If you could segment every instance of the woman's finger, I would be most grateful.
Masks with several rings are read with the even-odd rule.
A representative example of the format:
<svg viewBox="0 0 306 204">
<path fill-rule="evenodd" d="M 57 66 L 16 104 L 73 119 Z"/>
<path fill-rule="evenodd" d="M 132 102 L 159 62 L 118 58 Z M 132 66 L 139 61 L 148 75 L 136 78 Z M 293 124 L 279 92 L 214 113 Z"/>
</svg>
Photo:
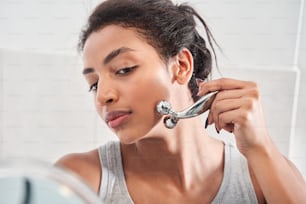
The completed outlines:
<svg viewBox="0 0 306 204">
<path fill-rule="evenodd" d="M 216 91 L 229 90 L 237 89 L 241 89 L 253 86 L 256 84 L 253 82 L 243 81 L 232 79 L 226 78 L 222 78 L 220 79 L 213 80 L 206 82 L 204 82 L 199 85 L 199 88 L 198 95 L 204 95 L 210 92 Z"/>
<path fill-rule="evenodd" d="M 243 99 L 239 98 L 237 99 L 225 99 L 217 101 L 213 104 L 211 108 L 210 113 L 211 114 L 209 124 L 215 123 L 216 128 L 218 131 L 222 129 L 222 125 L 220 124 L 226 124 L 224 122 L 220 121 L 220 119 L 219 115 L 223 113 L 238 109 L 243 105 Z"/>
</svg>

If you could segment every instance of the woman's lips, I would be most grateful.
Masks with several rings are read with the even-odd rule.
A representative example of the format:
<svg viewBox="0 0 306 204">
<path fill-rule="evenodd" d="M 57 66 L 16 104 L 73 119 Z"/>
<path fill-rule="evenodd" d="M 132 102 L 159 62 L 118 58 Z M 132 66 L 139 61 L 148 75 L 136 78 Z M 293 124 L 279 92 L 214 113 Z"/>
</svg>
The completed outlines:
<svg viewBox="0 0 306 204">
<path fill-rule="evenodd" d="M 130 116 L 131 112 L 127 111 L 113 111 L 108 113 L 107 112 L 106 118 L 105 120 L 109 127 L 110 127 L 114 129 L 118 127 L 124 123 L 126 119 Z"/>
</svg>

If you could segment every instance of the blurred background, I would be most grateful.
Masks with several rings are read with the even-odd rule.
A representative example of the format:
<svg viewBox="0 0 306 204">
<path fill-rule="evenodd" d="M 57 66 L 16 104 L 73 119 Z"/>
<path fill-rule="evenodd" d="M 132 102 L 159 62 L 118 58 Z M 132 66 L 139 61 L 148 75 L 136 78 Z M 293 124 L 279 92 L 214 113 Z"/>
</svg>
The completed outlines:
<svg viewBox="0 0 306 204">
<path fill-rule="evenodd" d="M 77 53 L 78 36 L 91 10 L 101 1 L 89 0 L 0 0 L 0 157 L 16 157 L 37 158 L 53 162 L 66 153 L 87 151 L 108 141 L 118 139 L 106 127 L 97 116 L 94 109 L 92 96 L 88 91 L 88 86 L 81 74 L 82 66 L 81 55 Z M 268 127 L 272 138 L 283 154 L 293 161 L 306 179 L 306 93 L 305 89 L 306 85 L 306 10 L 304 0 L 190 0 L 185 1 L 196 8 L 206 21 L 223 51 L 218 53 L 219 72 L 214 72 L 214 79 L 223 76 L 256 81 L 260 87 Z M 223 139 L 232 136 L 222 131 L 217 137 Z M 210 128 L 211 135 L 217 134 Z"/>
</svg>

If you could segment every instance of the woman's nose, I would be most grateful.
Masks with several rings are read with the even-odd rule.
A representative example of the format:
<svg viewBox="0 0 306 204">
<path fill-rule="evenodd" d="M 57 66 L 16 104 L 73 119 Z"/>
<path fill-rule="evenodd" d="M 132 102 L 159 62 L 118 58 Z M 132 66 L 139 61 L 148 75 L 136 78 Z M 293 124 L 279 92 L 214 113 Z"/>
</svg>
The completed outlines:
<svg viewBox="0 0 306 204">
<path fill-rule="evenodd" d="M 118 100 L 118 96 L 117 92 L 114 87 L 110 84 L 102 83 L 104 84 L 98 84 L 97 92 L 96 97 L 96 101 L 98 105 L 105 105 L 113 103 L 117 101 Z"/>
</svg>

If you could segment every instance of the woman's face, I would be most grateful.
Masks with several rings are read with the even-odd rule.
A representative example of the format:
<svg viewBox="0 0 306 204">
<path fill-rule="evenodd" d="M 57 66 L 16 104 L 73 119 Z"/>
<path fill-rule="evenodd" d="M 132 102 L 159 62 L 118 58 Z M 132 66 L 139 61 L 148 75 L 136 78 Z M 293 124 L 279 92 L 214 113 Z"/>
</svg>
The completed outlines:
<svg viewBox="0 0 306 204">
<path fill-rule="evenodd" d="M 143 39 L 139 35 L 134 29 L 129 29 L 113 25 L 111 25 L 91 34 L 87 40 L 84 47 L 84 68 L 83 73 L 91 88 L 94 95 L 97 112 L 106 123 L 117 135 L 122 142 L 127 143 L 132 143 L 144 136 L 160 121 L 161 117 L 155 110 L 157 104 L 160 100 L 169 99 L 171 84 L 171 73 L 164 62 L 160 58 L 156 50 Z"/>
</svg>

